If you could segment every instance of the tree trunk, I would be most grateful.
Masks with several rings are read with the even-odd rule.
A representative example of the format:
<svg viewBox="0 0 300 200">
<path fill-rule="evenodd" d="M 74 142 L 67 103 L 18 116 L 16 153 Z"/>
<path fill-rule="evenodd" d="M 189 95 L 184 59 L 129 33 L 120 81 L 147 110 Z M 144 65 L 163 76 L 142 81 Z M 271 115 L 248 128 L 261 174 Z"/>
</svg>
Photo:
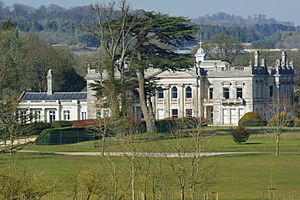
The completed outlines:
<svg viewBox="0 0 300 200">
<path fill-rule="evenodd" d="M 144 74 L 142 71 L 138 70 L 137 73 L 139 87 L 138 89 L 140 101 L 141 108 L 143 113 L 146 124 L 147 132 L 150 133 L 155 133 L 156 131 L 155 120 L 151 110 L 152 108 L 147 105 L 147 99 L 145 93 L 145 79 Z"/>
<path fill-rule="evenodd" d="M 111 117 L 116 119 L 117 118 L 120 116 L 119 108 L 119 104 L 116 84 L 115 77 L 115 67 L 113 62 L 111 61 L 109 62 L 111 62 L 108 66 L 107 72 L 108 74 L 108 86 L 109 90 L 108 95 L 108 104 L 111 111 Z"/>
<path fill-rule="evenodd" d="M 102 136 L 102 143 L 101 156 L 103 157 L 105 153 L 105 144 L 106 140 L 105 133 L 103 133 Z M 105 129 L 104 131 L 106 131 Z"/>
<path fill-rule="evenodd" d="M 132 196 L 132 200 L 135 200 L 135 168 L 134 164 L 132 164 L 131 169 L 131 188 Z"/>
<path fill-rule="evenodd" d="M 276 139 L 275 144 L 276 142 L 276 149 L 275 156 L 279 156 L 280 154 L 280 133 L 277 133 L 276 137 L 275 141 Z"/>
<path fill-rule="evenodd" d="M 185 196 L 184 187 L 185 189 L 184 177 L 180 177 L 180 200 L 185 200 Z"/>
</svg>

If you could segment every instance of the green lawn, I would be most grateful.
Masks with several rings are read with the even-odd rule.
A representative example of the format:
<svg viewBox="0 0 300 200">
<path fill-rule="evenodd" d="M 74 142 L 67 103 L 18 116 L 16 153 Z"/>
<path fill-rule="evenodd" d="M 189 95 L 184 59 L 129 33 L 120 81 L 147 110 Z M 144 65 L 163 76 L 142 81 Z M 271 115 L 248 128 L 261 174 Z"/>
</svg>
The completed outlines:
<svg viewBox="0 0 300 200">
<path fill-rule="evenodd" d="M 213 158 L 216 176 L 216 181 L 214 185 L 208 188 L 208 192 L 217 192 L 219 195 L 219 199 L 230 200 L 251 200 L 260 199 L 261 195 L 267 195 L 267 188 L 273 186 L 276 190 L 276 197 L 283 197 L 294 194 L 294 199 L 299 199 L 300 195 L 300 177 L 299 172 L 300 160 L 298 154 L 286 154 L 280 157 L 275 157 L 271 155 L 226 156 Z M 19 154 L 16 156 L 18 165 L 27 166 L 35 170 L 44 170 L 58 183 L 57 192 L 48 199 L 71 199 L 70 197 L 73 180 L 79 172 L 93 169 L 97 169 L 103 176 L 107 176 L 110 164 L 107 158 L 78 156 L 63 156 L 35 154 Z M 112 158 L 117 166 L 120 182 L 124 187 L 130 185 L 128 160 L 125 158 Z M 170 190 L 176 195 L 177 193 L 176 179 L 172 175 L 168 164 L 163 160 L 162 167 L 166 175 L 165 180 L 165 187 Z M 0 167 L 2 168 L 10 162 L 11 158 L 7 155 L 1 155 Z M 156 158 L 154 162 L 158 161 Z"/>
<path fill-rule="evenodd" d="M 265 133 L 257 129 L 251 129 L 252 134 L 246 143 L 241 145 L 234 143 L 230 134 L 229 135 L 228 128 L 217 132 L 213 132 L 205 141 L 203 151 L 212 152 L 210 151 L 222 152 L 226 151 L 235 152 L 275 152 L 274 139 L 274 135 L 270 133 Z M 166 134 L 162 134 L 154 136 L 151 134 L 135 140 L 134 144 L 137 151 L 156 152 L 174 152 L 174 146 L 177 142 L 175 138 L 170 138 L 171 136 Z M 103 141 L 99 140 L 100 141 L 91 141 L 65 145 L 33 145 L 26 147 L 26 149 L 44 151 L 67 151 L 71 152 L 78 151 L 88 152 L 99 151 Z M 298 128 L 296 130 L 283 133 L 281 140 L 281 150 L 284 152 L 300 152 L 300 132 Z M 106 151 L 128 151 L 128 139 L 123 139 L 111 138 L 106 140 L 105 147 L 106 145 Z M 193 138 L 184 138 L 183 143 L 185 147 L 185 151 L 188 152 L 193 151 Z"/>
<path fill-rule="evenodd" d="M 299 171 L 300 161 L 300 133 L 299 129 L 290 129 L 282 135 L 281 144 L 281 157 L 274 157 L 274 143 L 272 134 L 265 134 L 258 128 L 251 129 L 252 134 L 246 144 L 239 145 L 234 143 L 231 137 L 228 133 L 229 128 L 222 128 L 212 134 L 205 143 L 205 151 L 264 152 L 263 154 L 259 154 L 212 157 L 203 159 L 213 163 L 212 168 L 210 168 L 215 176 L 215 183 L 210 186 L 205 192 L 207 193 L 216 192 L 221 200 L 255 200 L 268 199 L 268 188 L 275 188 L 275 193 L 276 199 L 300 199 L 300 175 Z M 120 188 L 127 188 L 129 194 L 130 178 L 130 168 L 128 158 L 109 158 L 85 156 L 69 156 L 33 153 L 18 153 L 14 156 L 10 156 L 6 154 L 0 155 L 0 170 L 9 165 L 12 161 L 23 167 L 26 166 L 36 171 L 45 170 L 57 183 L 57 192 L 45 199 L 70 199 L 72 185 L 77 174 L 89 170 L 98 170 L 101 179 L 106 184 L 110 182 L 107 178 L 113 163 L 117 166 L 117 176 L 119 180 Z M 107 150 L 112 151 L 127 151 L 133 148 L 137 151 L 161 152 L 163 151 L 174 152 L 174 147 L 177 143 L 176 139 L 169 138 L 171 135 L 155 135 L 143 135 L 134 142 L 129 144 L 126 139 L 111 139 L 107 141 Z M 175 196 L 174 199 L 177 199 L 178 191 L 177 180 L 170 167 L 170 159 L 162 158 L 152 158 L 153 169 L 156 173 L 161 170 L 162 173 L 161 180 L 165 189 L 169 192 L 169 197 Z M 28 146 L 27 149 L 46 151 L 100 151 L 101 141 L 96 141 L 98 147 L 93 148 L 94 141 L 66 145 L 36 145 Z M 183 138 L 182 143 L 187 152 L 192 150 L 193 138 Z M 146 158 L 138 158 L 141 164 L 144 168 L 146 163 Z M 185 159 L 186 163 L 190 163 L 191 159 Z M 177 158 L 172 158 L 171 161 L 176 161 Z"/>
</svg>

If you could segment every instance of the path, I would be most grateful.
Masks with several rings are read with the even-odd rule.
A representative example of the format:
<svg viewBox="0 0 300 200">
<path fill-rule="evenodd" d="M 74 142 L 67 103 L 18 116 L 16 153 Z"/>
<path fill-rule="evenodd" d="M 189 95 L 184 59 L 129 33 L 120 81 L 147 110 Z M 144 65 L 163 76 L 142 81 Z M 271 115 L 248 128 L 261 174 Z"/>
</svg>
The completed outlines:
<svg viewBox="0 0 300 200">
<path fill-rule="evenodd" d="M 126 156 L 147 157 L 188 157 L 193 157 L 199 155 L 197 156 L 204 157 L 210 156 L 231 155 L 236 155 L 255 154 L 259 154 L 264 152 L 212 152 L 192 153 L 183 153 L 177 154 L 179 153 L 166 152 L 160 153 L 162 152 L 105 152 L 104 155 L 105 156 L 119 157 Z M 58 155 L 81 156 L 99 156 L 103 154 L 100 152 L 55 152 L 45 151 L 25 150 L 21 150 L 17 152 L 30 153 L 53 154 Z"/>
</svg>

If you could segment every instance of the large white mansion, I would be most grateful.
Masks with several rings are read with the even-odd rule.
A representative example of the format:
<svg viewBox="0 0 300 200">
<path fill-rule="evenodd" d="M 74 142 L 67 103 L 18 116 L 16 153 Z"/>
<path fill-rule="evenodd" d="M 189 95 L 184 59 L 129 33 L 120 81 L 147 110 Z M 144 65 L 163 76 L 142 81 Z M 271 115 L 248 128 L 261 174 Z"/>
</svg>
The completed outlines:
<svg viewBox="0 0 300 200">
<path fill-rule="evenodd" d="M 188 70 L 178 72 L 157 70 L 148 70 L 145 77 L 153 77 L 157 78 L 156 83 L 162 88 L 152 99 L 156 119 L 191 116 L 196 117 L 202 117 L 206 119 L 211 123 L 217 125 L 236 125 L 244 113 L 253 111 L 263 116 L 264 109 L 266 105 L 272 103 L 273 96 L 278 95 L 286 96 L 293 100 L 294 90 L 294 71 L 292 63 L 289 63 L 285 52 L 283 50 L 281 59 L 277 60 L 276 65 L 270 67 L 265 65 L 265 59 L 260 59 L 259 52 L 255 52 L 253 65 L 252 63 L 248 66 L 236 67 L 232 67 L 226 62 L 219 60 L 205 60 L 205 53 L 201 47 L 195 55 L 196 59 L 196 65 L 192 68 Z M 52 92 L 52 76 L 50 70 L 48 74 L 48 91 L 44 93 L 36 92 L 24 92 L 21 97 L 21 107 L 26 108 L 38 116 L 38 121 L 70 120 L 93 119 L 100 115 L 101 116 L 110 111 L 106 109 L 97 112 L 96 106 L 96 98 L 89 85 L 102 77 L 95 69 L 89 69 L 86 76 L 87 84 L 87 92 Z M 137 100 L 133 100 L 133 113 L 137 118 L 142 118 L 141 109 Z"/>
</svg>

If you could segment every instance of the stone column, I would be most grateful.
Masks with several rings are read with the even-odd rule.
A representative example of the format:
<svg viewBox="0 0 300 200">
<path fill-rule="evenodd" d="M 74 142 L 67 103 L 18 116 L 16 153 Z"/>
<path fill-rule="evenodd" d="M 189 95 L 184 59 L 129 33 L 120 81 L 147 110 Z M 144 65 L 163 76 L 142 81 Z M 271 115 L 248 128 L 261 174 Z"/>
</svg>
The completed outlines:
<svg viewBox="0 0 300 200">
<path fill-rule="evenodd" d="M 81 112 L 81 107 L 80 102 L 81 101 L 77 100 L 77 120 L 80 120 Z M 70 114 L 71 116 L 71 113 Z"/>
<path fill-rule="evenodd" d="M 43 117 L 42 118 L 44 122 L 48 122 L 47 110 L 44 108 L 43 107 L 42 112 Z"/>
<path fill-rule="evenodd" d="M 184 111 L 185 105 L 184 107 L 185 101 L 185 89 L 183 84 L 180 84 L 178 88 L 179 94 L 178 92 L 179 104 L 179 117 L 184 117 Z"/>
<path fill-rule="evenodd" d="M 57 107 L 57 119 L 54 121 L 61 121 L 63 119 L 62 114 L 63 116 L 62 110 L 62 106 L 60 101 L 57 101 L 58 106 Z M 70 114 L 71 116 L 71 113 Z"/>
<path fill-rule="evenodd" d="M 166 87 L 169 89 L 165 90 L 165 98 L 164 105 L 165 113 L 164 111 L 165 118 L 170 118 L 170 103 L 171 105 L 170 97 L 171 99 L 170 94 L 171 86 L 169 85 Z"/>
<path fill-rule="evenodd" d="M 198 101 L 199 100 L 198 97 L 198 90 L 199 86 L 197 84 L 193 84 L 192 87 L 192 91 L 193 105 L 192 104 L 193 110 L 193 115 L 194 117 L 198 117 L 199 116 Z"/>
<path fill-rule="evenodd" d="M 203 107 L 204 95 L 204 82 L 205 84 L 203 77 L 200 76 L 199 82 L 198 93 L 198 107 L 199 105 L 198 109 L 199 107 L 198 111 L 199 115 L 197 116 L 201 117 L 204 117 Z"/>
</svg>

